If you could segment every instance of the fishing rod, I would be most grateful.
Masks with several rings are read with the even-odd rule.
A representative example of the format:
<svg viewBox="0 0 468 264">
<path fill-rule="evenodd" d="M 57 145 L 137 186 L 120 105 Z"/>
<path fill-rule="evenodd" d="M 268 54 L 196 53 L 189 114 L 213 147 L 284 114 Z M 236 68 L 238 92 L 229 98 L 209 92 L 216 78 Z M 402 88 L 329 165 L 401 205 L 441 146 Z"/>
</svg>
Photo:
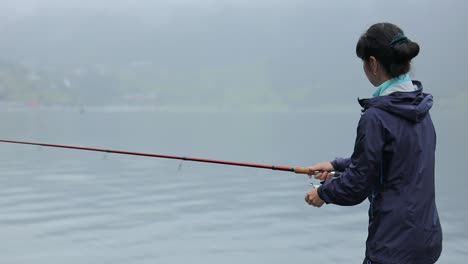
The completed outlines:
<svg viewBox="0 0 468 264">
<path fill-rule="evenodd" d="M 302 167 L 298 166 L 294 167 L 288 166 L 281 166 L 261 164 L 240 162 L 236 161 L 219 160 L 203 158 L 178 156 L 161 154 L 137 152 L 119 150 L 105 149 L 99 148 L 78 146 L 68 145 L 54 144 L 35 142 L 18 141 L 10 140 L 0 140 L 1 143 L 8 143 L 17 144 L 32 145 L 46 147 L 59 148 L 80 150 L 87 151 L 92 151 L 126 155 L 130 155 L 151 157 L 189 161 L 219 164 L 237 166 L 258 168 L 265 169 L 284 171 L 294 172 L 300 174 L 310 174 L 310 170 L 306 167 Z M 315 174 L 319 172 L 314 172 L 311 174 Z"/>
</svg>

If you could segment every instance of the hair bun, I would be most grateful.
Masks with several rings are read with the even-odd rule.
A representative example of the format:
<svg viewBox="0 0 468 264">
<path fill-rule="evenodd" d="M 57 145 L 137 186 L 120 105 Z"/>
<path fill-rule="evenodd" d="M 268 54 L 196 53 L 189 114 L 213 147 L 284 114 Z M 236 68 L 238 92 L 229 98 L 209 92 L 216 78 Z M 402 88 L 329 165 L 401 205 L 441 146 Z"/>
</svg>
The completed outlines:
<svg viewBox="0 0 468 264">
<path fill-rule="evenodd" d="M 393 46 L 394 62 L 396 63 L 400 63 L 404 64 L 409 63 L 412 59 L 418 55 L 420 50 L 419 45 L 415 42 L 408 40 L 408 41 L 400 43 L 396 44 L 398 45 Z"/>
</svg>

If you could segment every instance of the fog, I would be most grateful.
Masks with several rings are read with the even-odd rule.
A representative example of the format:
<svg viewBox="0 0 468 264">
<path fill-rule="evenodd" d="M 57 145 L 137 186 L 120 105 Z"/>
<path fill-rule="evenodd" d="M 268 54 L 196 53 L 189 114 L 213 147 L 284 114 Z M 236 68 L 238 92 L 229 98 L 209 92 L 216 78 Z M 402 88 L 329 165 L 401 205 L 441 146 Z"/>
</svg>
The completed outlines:
<svg viewBox="0 0 468 264">
<path fill-rule="evenodd" d="M 214 108 L 284 110 L 323 107 L 332 103 L 352 107 L 356 97 L 368 97 L 373 89 L 364 77 L 360 60 L 355 56 L 355 47 L 358 37 L 373 23 L 385 21 L 393 22 L 403 28 L 409 37 L 421 45 L 421 53 L 413 62 L 413 77 L 424 82 L 427 92 L 433 93 L 445 105 L 466 105 L 459 98 L 467 98 L 462 86 L 466 83 L 467 55 L 463 50 L 468 44 L 466 34 L 467 20 L 463 13 L 467 4 L 463 1 L 302 1 L 207 1 L 73 1 L 30 0 L 4 1 L 0 5 L 0 58 L 3 72 L 16 67 L 15 81 L 0 78 L 0 90 L 5 100 L 20 102 L 32 100 L 44 105 L 78 105 L 149 104 L 153 106 L 190 107 L 210 106 Z"/>
</svg>

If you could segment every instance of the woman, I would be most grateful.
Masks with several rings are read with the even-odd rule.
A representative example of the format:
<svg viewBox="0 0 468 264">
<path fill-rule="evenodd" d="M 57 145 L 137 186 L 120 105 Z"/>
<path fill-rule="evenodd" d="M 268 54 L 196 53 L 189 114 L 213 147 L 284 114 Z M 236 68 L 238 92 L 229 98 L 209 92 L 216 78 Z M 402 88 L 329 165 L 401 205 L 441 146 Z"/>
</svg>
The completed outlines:
<svg viewBox="0 0 468 264">
<path fill-rule="evenodd" d="M 330 162 L 323 162 L 308 168 L 311 174 L 316 171 L 323 171 L 314 177 L 326 181 L 319 187 L 308 192 L 305 199 L 309 204 L 317 207 L 330 203 L 344 206 L 357 205 L 367 198 L 370 200 L 368 235 L 366 246 L 366 257 L 363 263 L 422 263 L 435 263 L 441 254 L 442 246 L 442 233 L 435 201 L 434 170 L 436 142 L 436 135 L 429 111 L 432 106 L 432 96 L 422 92 L 422 83 L 409 79 L 410 62 L 419 52 L 419 45 L 407 38 L 398 26 L 388 23 L 378 23 L 370 27 L 360 38 L 356 47 L 357 56 L 362 59 L 364 71 L 370 82 L 377 88 L 370 99 L 359 100 L 363 112 L 358 125 L 354 151 L 350 158 L 338 158 Z M 330 171 L 343 171 L 340 178 L 330 178 Z"/>
</svg>

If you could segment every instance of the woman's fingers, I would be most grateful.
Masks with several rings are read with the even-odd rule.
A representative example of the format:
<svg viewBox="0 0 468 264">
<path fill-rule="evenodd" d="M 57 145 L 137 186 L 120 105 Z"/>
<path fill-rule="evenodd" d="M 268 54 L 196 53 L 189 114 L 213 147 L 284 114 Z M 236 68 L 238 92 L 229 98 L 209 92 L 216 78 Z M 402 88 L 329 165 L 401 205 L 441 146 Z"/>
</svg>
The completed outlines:
<svg viewBox="0 0 468 264">
<path fill-rule="evenodd" d="M 330 174 L 328 171 L 322 171 L 318 173 L 315 176 L 315 178 L 320 180 L 324 180 L 328 179 L 328 178 Z"/>
<path fill-rule="evenodd" d="M 321 162 L 312 166 L 308 167 L 309 171 L 309 173 L 307 174 L 315 176 L 316 178 L 329 177 L 329 172 L 333 170 L 333 167 L 330 162 Z"/>
</svg>

